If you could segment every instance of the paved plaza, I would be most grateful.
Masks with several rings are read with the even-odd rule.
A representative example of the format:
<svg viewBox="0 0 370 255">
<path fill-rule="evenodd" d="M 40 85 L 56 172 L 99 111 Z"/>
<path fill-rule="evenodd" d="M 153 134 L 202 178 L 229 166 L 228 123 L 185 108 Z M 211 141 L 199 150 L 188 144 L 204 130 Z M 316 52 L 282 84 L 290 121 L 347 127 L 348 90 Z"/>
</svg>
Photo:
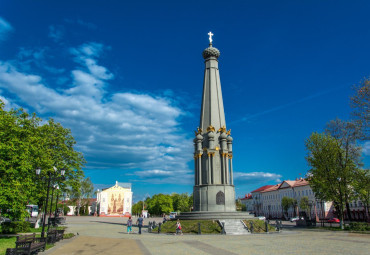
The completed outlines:
<svg viewBox="0 0 370 255">
<path fill-rule="evenodd" d="M 134 234 L 127 234 L 125 224 L 128 218 L 88 217 L 67 217 L 68 228 L 66 232 L 79 233 L 76 237 L 68 240 L 64 240 L 58 243 L 51 249 L 41 254 L 55 255 L 70 254 L 113 254 L 145 254 L 143 255 L 152 254 L 213 254 L 217 255 L 236 254 L 285 254 L 355 254 L 353 255 L 369 254 L 370 246 L 370 235 L 364 234 L 357 234 L 344 232 L 326 231 L 288 227 L 281 234 L 255 234 L 242 236 L 206 235 L 188 235 L 178 236 L 166 234 L 156 234 L 148 233 L 145 228 L 142 235 Z M 133 229 L 136 234 L 138 230 L 134 225 Z M 145 219 L 145 225 L 150 220 Z"/>
</svg>

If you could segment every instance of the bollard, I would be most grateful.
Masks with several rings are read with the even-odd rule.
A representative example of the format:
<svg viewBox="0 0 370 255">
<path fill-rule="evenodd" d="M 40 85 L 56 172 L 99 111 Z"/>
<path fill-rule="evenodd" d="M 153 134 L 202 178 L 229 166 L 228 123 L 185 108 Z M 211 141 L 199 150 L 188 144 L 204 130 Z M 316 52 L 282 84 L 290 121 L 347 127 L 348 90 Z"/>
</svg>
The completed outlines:
<svg viewBox="0 0 370 255">
<path fill-rule="evenodd" d="M 221 233 L 222 235 L 226 235 L 225 228 L 225 223 L 224 222 L 220 223 L 222 224 L 222 229 Z"/>
<path fill-rule="evenodd" d="M 161 227 L 162 223 L 159 223 L 158 226 L 158 235 L 161 231 Z"/>
<path fill-rule="evenodd" d="M 202 223 L 198 222 L 198 235 L 201 235 L 201 224 Z"/>
<path fill-rule="evenodd" d="M 266 220 L 265 223 L 266 233 L 269 233 L 268 224 L 268 222 Z"/>
<path fill-rule="evenodd" d="M 149 221 L 148 226 L 148 232 L 151 233 L 152 231 L 152 222 Z"/>
<path fill-rule="evenodd" d="M 278 229 L 282 230 L 282 221 L 280 219 L 280 224 L 279 222 L 280 228 Z"/>
<path fill-rule="evenodd" d="M 250 221 L 250 230 L 252 234 L 254 230 L 254 228 L 253 223 L 254 222 Z"/>
<path fill-rule="evenodd" d="M 279 221 L 277 220 L 275 221 L 276 231 L 280 231 Z"/>
</svg>

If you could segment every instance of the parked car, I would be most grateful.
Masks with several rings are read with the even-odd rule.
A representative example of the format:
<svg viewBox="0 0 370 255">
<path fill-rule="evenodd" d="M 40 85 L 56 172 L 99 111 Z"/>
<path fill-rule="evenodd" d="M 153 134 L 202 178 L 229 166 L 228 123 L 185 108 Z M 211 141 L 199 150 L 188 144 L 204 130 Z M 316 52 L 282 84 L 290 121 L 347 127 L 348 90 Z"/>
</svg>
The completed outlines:
<svg viewBox="0 0 370 255">
<path fill-rule="evenodd" d="M 300 220 L 304 220 L 304 217 L 292 217 L 291 219 L 290 217 L 290 222 L 294 222 Z"/>
<path fill-rule="evenodd" d="M 2 217 L 0 217 L 0 224 L 2 224 L 6 222 L 10 222 L 12 221 L 8 218 Z"/>
<path fill-rule="evenodd" d="M 340 223 L 340 220 L 337 218 L 332 218 L 328 220 L 328 223 Z"/>
<path fill-rule="evenodd" d="M 177 212 L 170 212 L 169 218 L 171 219 L 175 219 L 177 215 Z"/>
<path fill-rule="evenodd" d="M 266 220 L 266 217 L 264 216 L 258 216 L 256 217 L 260 220 Z"/>
</svg>

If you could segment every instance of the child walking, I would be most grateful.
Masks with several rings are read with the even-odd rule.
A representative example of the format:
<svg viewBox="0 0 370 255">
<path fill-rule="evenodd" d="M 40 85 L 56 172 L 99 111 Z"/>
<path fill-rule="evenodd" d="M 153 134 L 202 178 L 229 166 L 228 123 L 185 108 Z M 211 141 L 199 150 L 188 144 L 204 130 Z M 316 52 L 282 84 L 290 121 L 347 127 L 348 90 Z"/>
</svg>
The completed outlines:
<svg viewBox="0 0 370 255">
<path fill-rule="evenodd" d="M 130 234 L 128 233 L 132 232 L 132 220 L 131 216 L 130 216 L 127 222 L 127 233 Z"/>
<path fill-rule="evenodd" d="M 177 220 L 176 227 L 176 234 L 175 235 L 181 234 L 182 235 L 183 235 L 182 230 L 181 224 L 179 220 Z"/>
</svg>

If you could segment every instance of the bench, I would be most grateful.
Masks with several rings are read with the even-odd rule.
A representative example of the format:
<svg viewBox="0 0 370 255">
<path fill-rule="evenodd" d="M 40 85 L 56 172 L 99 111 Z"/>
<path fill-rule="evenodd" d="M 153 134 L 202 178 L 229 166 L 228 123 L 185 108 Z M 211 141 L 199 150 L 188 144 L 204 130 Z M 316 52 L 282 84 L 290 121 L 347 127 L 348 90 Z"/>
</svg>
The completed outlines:
<svg viewBox="0 0 370 255">
<path fill-rule="evenodd" d="M 64 217 L 57 217 L 56 220 L 56 224 L 61 224 L 62 225 L 66 224 L 66 218 Z"/>
<path fill-rule="evenodd" d="M 55 218 L 48 218 L 48 224 L 54 226 L 60 225 L 64 225 L 66 222 L 66 218 L 64 217 L 55 217 L 57 218 L 53 217 Z"/>
<path fill-rule="evenodd" d="M 47 232 L 47 242 L 50 243 L 54 243 L 58 241 L 63 240 L 64 232 L 66 230 L 59 230 L 53 227 L 51 227 Z"/>
<path fill-rule="evenodd" d="M 28 255 L 32 254 L 36 254 L 41 251 L 45 250 L 46 243 L 45 238 L 36 238 L 36 233 L 33 233 L 33 234 L 17 236 L 16 247 L 15 249 L 8 249 L 6 254 L 28 254 Z"/>
</svg>

